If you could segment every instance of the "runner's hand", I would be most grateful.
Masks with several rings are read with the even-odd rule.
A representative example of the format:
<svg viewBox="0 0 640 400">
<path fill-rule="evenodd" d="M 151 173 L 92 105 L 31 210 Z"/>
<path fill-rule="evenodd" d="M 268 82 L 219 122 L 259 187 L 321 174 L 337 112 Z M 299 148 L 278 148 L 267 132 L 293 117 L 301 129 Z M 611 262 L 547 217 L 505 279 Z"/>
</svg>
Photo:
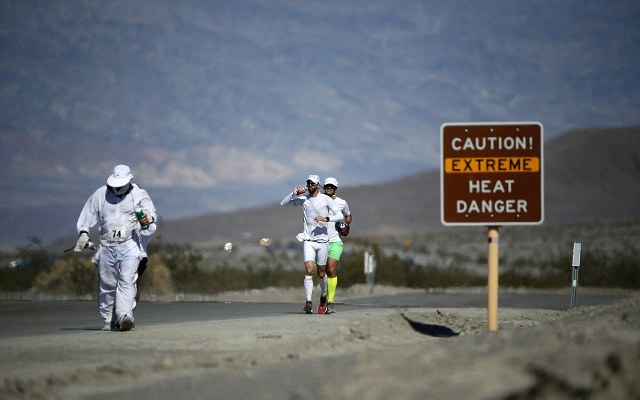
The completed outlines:
<svg viewBox="0 0 640 400">
<path fill-rule="evenodd" d="M 76 245 L 74 249 L 75 252 L 80 252 L 86 247 L 88 242 L 89 242 L 89 237 L 87 233 L 86 232 L 82 232 L 78 237 Z"/>
<path fill-rule="evenodd" d="M 294 190 L 295 195 L 298 196 L 304 194 L 306 191 L 305 187 L 301 185 L 297 185 Z"/>
</svg>

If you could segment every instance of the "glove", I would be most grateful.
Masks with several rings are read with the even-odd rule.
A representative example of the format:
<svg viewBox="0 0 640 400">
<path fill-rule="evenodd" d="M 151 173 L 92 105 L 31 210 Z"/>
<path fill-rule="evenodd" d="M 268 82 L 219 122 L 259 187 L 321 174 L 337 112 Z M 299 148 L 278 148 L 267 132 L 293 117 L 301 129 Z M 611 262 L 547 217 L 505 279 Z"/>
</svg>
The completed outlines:
<svg viewBox="0 0 640 400">
<path fill-rule="evenodd" d="M 87 245 L 89 241 L 89 236 L 87 232 L 82 231 L 78 237 L 76 245 L 74 249 L 75 252 L 81 252 Z"/>
<path fill-rule="evenodd" d="M 350 231 L 350 225 L 346 223 L 345 222 L 344 226 L 339 233 L 343 236 L 348 236 Z"/>
<path fill-rule="evenodd" d="M 341 236 L 346 236 L 349 234 L 350 228 L 349 224 L 342 221 L 337 221 L 335 225 L 336 229 Z"/>
</svg>

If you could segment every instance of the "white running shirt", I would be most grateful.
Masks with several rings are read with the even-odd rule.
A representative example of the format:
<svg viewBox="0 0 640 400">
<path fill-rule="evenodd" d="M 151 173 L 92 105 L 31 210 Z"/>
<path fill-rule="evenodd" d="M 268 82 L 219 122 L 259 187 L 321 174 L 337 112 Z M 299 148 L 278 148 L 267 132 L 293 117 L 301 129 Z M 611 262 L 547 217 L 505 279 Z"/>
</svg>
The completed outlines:
<svg viewBox="0 0 640 400">
<path fill-rule="evenodd" d="M 303 233 L 306 240 L 318 242 L 328 242 L 329 237 L 328 230 L 329 225 L 338 220 L 342 219 L 342 215 L 338 206 L 331 197 L 321 193 L 314 197 L 306 194 L 297 196 L 292 192 L 285 197 L 281 202 L 281 206 L 303 206 Z M 339 215 L 339 218 L 334 219 L 329 222 L 317 222 L 314 218 L 319 215 L 325 218 L 329 216 L 333 218 Z"/>
</svg>

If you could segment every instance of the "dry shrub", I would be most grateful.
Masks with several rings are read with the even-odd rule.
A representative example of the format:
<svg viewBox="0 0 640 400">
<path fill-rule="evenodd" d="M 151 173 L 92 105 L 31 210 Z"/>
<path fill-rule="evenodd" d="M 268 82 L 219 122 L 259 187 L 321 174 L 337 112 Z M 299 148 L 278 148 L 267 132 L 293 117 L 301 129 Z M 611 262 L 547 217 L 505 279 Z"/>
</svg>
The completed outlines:
<svg viewBox="0 0 640 400">
<path fill-rule="evenodd" d="M 69 256 L 56 261 L 52 269 L 39 273 L 30 291 L 31 297 L 56 296 L 83 298 L 96 298 L 98 287 L 98 268 L 87 258 Z M 140 285 L 143 299 L 170 299 L 176 294 L 170 271 L 160 256 L 152 255 L 149 260 L 148 267 L 141 280 Z"/>
<path fill-rule="evenodd" d="M 164 300 L 169 300 L 175 297 L 175 288 L 172 277 L 171 271 L 163 260 L 161 256 L 154 254 L 149 257 L 148 266 L 140 281 L 141 299 Z"/>
<path fill-rule="evenodd" d="M 31 295 L 51 295 L 64 296 L 87 297 L 94 297 L 97 289 L 97 268 L 88 258 L 70 257 L 61 258 L 57 260 L 51 269 L 41 272 L 36 278 L 31 290 Z"/>
</svg>

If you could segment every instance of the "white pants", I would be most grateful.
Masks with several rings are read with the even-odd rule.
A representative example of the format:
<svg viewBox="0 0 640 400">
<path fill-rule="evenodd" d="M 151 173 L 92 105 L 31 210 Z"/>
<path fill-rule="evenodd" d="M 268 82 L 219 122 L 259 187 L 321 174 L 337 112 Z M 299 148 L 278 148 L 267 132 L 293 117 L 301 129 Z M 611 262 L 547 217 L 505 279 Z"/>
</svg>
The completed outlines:
<svg viewBox="0 0 640 400">
<path fill-rule="evenodd" d="M 322 266 L 327 264 L 328 250 L 328 242 L 316 242 L 307 240 L 303 242 L 304 260 L 305 262 L 310 261 L 314 261 L 318 265 Z"/>
<path fill-rule="evenodd" d="M 133 240 L 128 240 L 120 244 L 113 246 L 101 246 L 98 262 L 99 274 L 99 285 L 98 300 L 99 312 L 105 324 L 111 323 L 113 315 L 113 309 L 115 304 L 116 320 L 119 324 L 126 315 L 133 317 L 133 310 L 135 306 L 135 302 L 137 270 L 139 262 L 140 250 L 138 244 Z"/>
</svg>

